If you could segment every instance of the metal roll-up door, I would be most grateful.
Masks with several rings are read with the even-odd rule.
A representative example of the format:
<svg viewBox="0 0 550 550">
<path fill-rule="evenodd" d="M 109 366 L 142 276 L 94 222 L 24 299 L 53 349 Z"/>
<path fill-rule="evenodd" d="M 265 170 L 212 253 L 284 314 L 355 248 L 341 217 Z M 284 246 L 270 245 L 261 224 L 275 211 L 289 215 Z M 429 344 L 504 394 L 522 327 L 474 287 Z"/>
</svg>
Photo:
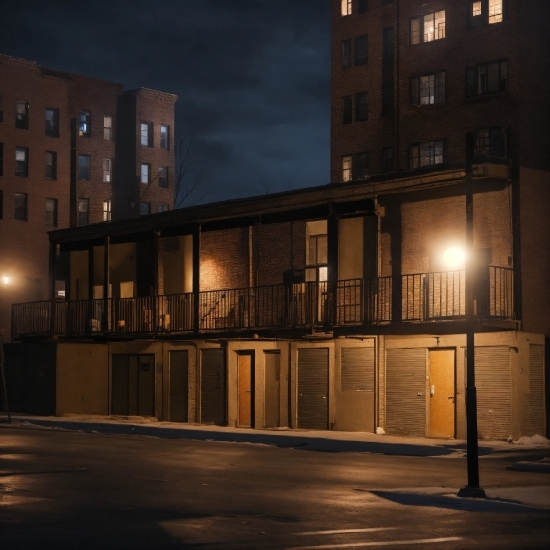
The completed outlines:
<svg viewBox="0 0 550 550">
<path fill-rule="evenodd" d="M 390 434 L 425 436 L 426 428 L 426 352 L 425 348 L 391 349 L 386 351 L 386 431 Z"/>
<path fill-rule="evenodd" d="M 341 391 L 356 391 L 360 390 L 367 391 L 374 391 L 374 348 L 364 348 L 355 347 L 351 348 L 342 348 L 341 357 Z"/>
<path fill-rule="evenodd" d="M 478 436 L 482 439 L 507 439 L 511 434 L 511 384 L 510 351 L 508 346 L 497 346 L 493 347 L 475 347 L 475 373 L 477 393 L 477 404 Z"/>
<path fill-rule="evenodd" d="M 298 349 L 298 428 L 328 430 L 328 348 Z"/>
<path fill-rule="evenodd" d="M 202 351 L 201 380 L 201 422 L 207 424 L 226 425 L 226 392 L 225 355 L 223 349 L 207 349 Z"/>
<path fill-rule="evenodd" d="M 544 361 L 543 360 L 543 344 L 529 344 L 529 368 L 530 372 L 529 387 L 529 393 L 526 397 L 525 403 L 526 405 L 524 427 L 522 434 L 527 436 L 536 434 L 543 435 L 544 421 L 544 395 L 543 372 Z"/>
</svg>

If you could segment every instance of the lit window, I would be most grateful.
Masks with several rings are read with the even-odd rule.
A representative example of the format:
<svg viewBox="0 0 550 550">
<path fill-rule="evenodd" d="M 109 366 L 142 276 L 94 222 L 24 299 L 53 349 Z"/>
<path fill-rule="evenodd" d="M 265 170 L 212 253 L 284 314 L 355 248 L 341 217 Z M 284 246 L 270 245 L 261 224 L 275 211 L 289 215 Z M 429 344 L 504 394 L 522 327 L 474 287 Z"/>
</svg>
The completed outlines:
<svg viewBox="0 0 550 550">
<path fill-rule="evenodd" d="M 45 113 L 45 135 L 52 137 L 59 137 L 59 110 L 52 108 L 46 108 Z"/>
<path fill-rule="evenodd" d="M 157 211 L 160 213 L 161 212 L 165 212 L 169 211 L 169 205 L 166 203 L 158 203 L 158 207 Z"/>
<path fill-rule="evenodd" d="M 113 137 L 112 130 L 112 116 L 104 115 L 104 126 L 103 124 L 104 140 L 112 141 L 112 135 Z"/>
<path fill-rule="evenodd" d="M 443 139 L 438 141 L 426 142 L 412 145 L 410 149 L 410 168 L 416 168 L 439 164 L 442 164 L 444 160 L 444 143 Z"/>
<path fill-rule="evenodd" d="M 141 145 L 148 147 L 153 147 L 153 124 L 148 122 L 141 122 Z"/>
<path fill-rule="evenodd" d="M 85 180 L 90 180 L 90 155 L 78 155 L 78 178 Z"/>
<path fill-rule="evenodd" d="M 328 249 L 327 226 L 326 219 L 312 222 L 306 222 L 306 264 L 305 277 L 306 281 L 326 281 L 328 273 L 327 265 L 328 261 Z"/>
<path fill-rule="evenodd" d="M 79 123 L 78 132 L 79 136 L 84 137 L 91 137 L 91 112 L 87 110 L 81 110 L 79 113 Z"/>
<path fill-rule="evenodd" d="M 58 227 L 58 203 L 57 199 L 47 198 L 45 206 L 46 216 L 46 226 L 51 227 Z"/>
<path fill-rule="evenodd" d="M 507 145 L 507 133 L 505 128 L 499 127 L 480 129 L 475 132 L 475 143 L 474 156 L 483 156 L 497 158 L 508 158 Z"/>
<path fill-rule="evenodd" d="M 140 182 L 143 184 L 149 184 L 150 182 L 150 165 L 145 163 L 141 165 L 141 169 Z"/>
<path fill-rule="evenodd" d="M 364 65 L 368 63 L 368 35 L 361 35 L 355 39 L 355 65 Z"/>
<path fill-rule="evenodd" d="M 15 207 L 14 216 L 16 220 L 27 221 L 27 209 L 28 211 L 27 204 L 27 194 L 19 193 L 15 193 Z"/>
<path fill-rule="evenodd" d="M 28 176 L 28 148 L 17 147 L 15 151 L 15 160 L 16 162 L 15 175 L 24 176 Z"/>
<path fill-rule="evenodd" d="M 411 44 L 417 44 L 425 42 L 429 42 L 445 38 L 445 10 L 417 17 L 411 19 Z"/>
<path fill-rule="evenodd" d="M 347 16 L 352 14 L 352 0 L 341 0 L 341 15 L 343 16 Z"/>
<path fill-rule="evenodd" d="M 480 16 L 482 13 L 482 2 L 480 1 L 474 1 L 472 4 L 472 15 L 473 17 Z"/>
<path fill-rule="evenodd" d="M 445 72 L 443 71 L 437 73 L 414 78 L 411 79 L 411 96 L 410 101 L 411 105 L 429 105 L 443 103 L 445 102 Z"/>
<path fill-rule="evenodd" d="M 28 102 L 20 101 L 16 101 L 16 117 L 15 124 L 16 128 L 24 129 L 28 129 Z"/>
<path fill-rule="evenodd" d="M 350 69 L 352 64 L 351 51 L 351 40 L 350 39 L 342 41 L 342 69 Z"/>
<path fill-rule="evenodd" d="M 352 178 L 352 156 L 346 156 L 342 158 L 342 181 L 345 182 L 350 181 Z"/>
<path fill-rule="evenodd" d="M 368 113 L 367 92 L 360 92 L 355 95 L 355 118 L 356 122 L 368 120 Z"/>
<path fill-rule="evenodd" d="M 491 24 L 502 22 L 503 18 L 503 0 L 489 0 L 488 5 L 488 23 Z"/>
<path fill-rule="evenodd" d="M 478 0 L 470 2 L 468 14 L 469 24 L 470 28 L 481 27 L 488 24 L 493 24 L 502 22 L 504 19 L 504 4 L 503 0 Z"/>
<path fill-rule="evenodd" d="M 507 90 L 508 69 L 507 64 L 507 60 L 502 60 L 489 63 L 480 64 L 475 67 L 468 67 L 467 72 L 466 93 L 468 97 L 498 92 L 503 92 Z"/>
<path fill-rule="evenodd" d="M 89 224 L 89 198 L 78 198 L 78 226 L 84 226 Z"/>
<path fill-rule="evenodd" d="M 103 159 L 103 182 L 107 183 L 111 183 L 112 179 L 112 163 L 111 159 Z"/>
<path fill-rule="evenodd" d="M 158 170 L 158 179 L 159 187 L 165 188 L 169 188 L 168 177 L 168 167 L 159 167 Z"/>
<path fill-rule="evenodd" d="M 111 205 L 111 200 L 104 200 L 103 203 L 103 221 L 110 221 L 111 219 L 112 214 Z"/>
<path fill-rule="evenodd" d="M 140 205 L 140 215 L 143 216 L 151 214 L 151 203 L 149 202 L 141 202 Z"/>
<path fill-rule="evenodd" d="M 352 123 L 352 96 L 342 97 L 342 124 L 348 124 Z"/>
<path fill-rule="evenodd" d="M 57 152 L 47 151 L 46 154 L 46 159 L 45 174 L 46 178 L 53 179 L 57 179 Z"/>
<path fill-rule="evenodd" d="M 169 126 L 165 125 L 161 125 L 160 128 L 160 147 L 163 149 L 167 149 L 167 151 L 170 147 L 170 135 Z"/>
</svg>

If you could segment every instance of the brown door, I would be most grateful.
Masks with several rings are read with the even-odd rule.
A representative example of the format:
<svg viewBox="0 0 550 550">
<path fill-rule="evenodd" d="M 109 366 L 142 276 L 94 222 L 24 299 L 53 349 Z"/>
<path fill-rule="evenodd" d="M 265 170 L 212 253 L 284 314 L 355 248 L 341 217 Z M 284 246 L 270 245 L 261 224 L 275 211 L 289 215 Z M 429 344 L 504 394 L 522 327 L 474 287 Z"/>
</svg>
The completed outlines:
<svg viewBox="0 0 550 550">
<path fill-rule="evenodd" d="M 264 427 L 279 427 L 280 423 L 280 352 L 267 352 L 264 354 L 265 360 L 265 414 Z"/>
<path fill-rule="evenodd" d="M 429 378 L 430 408 L 430 428 L 429 435 L 432 437 L 446 437 L 455 437 L 455 349 L 429 350 L 429 364 L 430 374 Z"/>
<path fill-rule="evenodd" d="M 238 426 L 243 427 L 252 427 L 252 406 L 253 402 L 252 395 L 252 378 L 253 374 L 252 361 L 252 354 L 248 353 L 238 354 Z"/>
</svg>

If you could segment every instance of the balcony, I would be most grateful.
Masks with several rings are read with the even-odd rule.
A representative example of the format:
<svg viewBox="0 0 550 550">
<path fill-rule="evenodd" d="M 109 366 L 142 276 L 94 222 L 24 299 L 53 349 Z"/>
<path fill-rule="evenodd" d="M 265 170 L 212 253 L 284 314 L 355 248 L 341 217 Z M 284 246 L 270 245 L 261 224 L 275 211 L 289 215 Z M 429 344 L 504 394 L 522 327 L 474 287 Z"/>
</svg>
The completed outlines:
<svg viewBox="0 0 550 550">
<path fill-rule="evenodd" d="M 460 271 L 421 273 L 401 276 L 400 284 L 395 285 L 392 277 L 344 280 L 335 282 L 312 282 L 209 291 L 194 293 L 128 298 L 55 302 L 52 319 L 52 302 L 48 301 L 14 304 L 12 311 L 13 338 L 60 336 L 65 337 L 124 336 L 214 333 L 248 330 L 304 329 L 386 325 L 408 322 L 441 322 L 464 319 L 466 314 L 465 285 L 465 272 Z M 513 320 L 513 271 L 509 268 L 490 266 L 478 278 L 476 290 L 476 317 L 484 319 Z M 395 307 L 400 301 L 401 307 Z"/>
</svg>

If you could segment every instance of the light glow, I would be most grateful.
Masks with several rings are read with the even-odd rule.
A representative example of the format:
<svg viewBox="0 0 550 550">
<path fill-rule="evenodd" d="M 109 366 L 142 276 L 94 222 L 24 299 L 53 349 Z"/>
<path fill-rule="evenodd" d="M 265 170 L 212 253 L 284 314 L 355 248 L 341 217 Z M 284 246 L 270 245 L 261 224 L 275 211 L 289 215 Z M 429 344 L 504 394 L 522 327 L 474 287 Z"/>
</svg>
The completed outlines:
<svg viewBox="0 0 550 550">
<path fill-rule="evenodd" d="M 452 246 L 445 251 L 443 255 L 443 260 L 447 268 L 453 270 L 460 269 L 464 268 L 465 260 L 465 253 L 463 249 L 457 246 Z"/>
<path fill-rule="evenodd" d="M 3 282 L 6 287 L 10 282 L 10 277 L 7 276 L 3 276 Z"/>
</svg>

